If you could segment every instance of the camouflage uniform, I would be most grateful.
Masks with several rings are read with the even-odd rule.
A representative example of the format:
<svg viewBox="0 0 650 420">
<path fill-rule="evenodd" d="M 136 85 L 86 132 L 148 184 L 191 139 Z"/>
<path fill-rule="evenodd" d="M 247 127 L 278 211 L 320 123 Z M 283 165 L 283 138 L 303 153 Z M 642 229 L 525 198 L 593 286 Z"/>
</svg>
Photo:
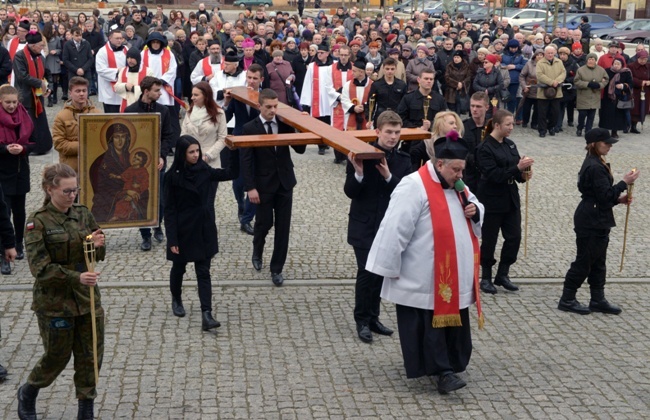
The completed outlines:
<svg viewBox="0 0 650 420">
<path fill-rule="evenodd" d="M 80 273 L 87 271 L 84 256 L 83 242 L 86 236 L 99 228 L 93 216 L 85 206 L 74 204 L 67 214 L 62 213 L 50 202 L 29 216 L 26 223 L 25 236 L 26 250 L 31 271 L 36 280 L 34 285 L 32 310 L 36 312 L 45 352 L 28 377 L 27 383 L 39 389 L 49 386 L 65 368 L 72 354 L 74 354 L 74 379 L 77 399 L 94 399 L 96 395 L 94 376 L 90 306 L 90 288 L 80 283 Z M 101 368 L 104 345 L 104 316 L 99 289 L 95 285 L 95 307 L 97 319 L 98 362 Z M 105 246 L 96 250 L 96 260 L 104 260 Z"/>
</svg>

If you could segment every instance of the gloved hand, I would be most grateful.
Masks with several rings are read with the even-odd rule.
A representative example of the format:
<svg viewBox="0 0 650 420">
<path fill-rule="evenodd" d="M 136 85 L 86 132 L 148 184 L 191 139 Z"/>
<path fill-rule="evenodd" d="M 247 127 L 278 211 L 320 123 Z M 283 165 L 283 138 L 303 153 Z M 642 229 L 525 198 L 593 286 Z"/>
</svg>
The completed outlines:
<svg viewBox="0 0 650 420">
<path fill-rule="evenodd" d="M 588 83 L 588 87 L 592 89 L 600 89 L 600 87 L 599 83 L 593 81 Z"/>
</svg>

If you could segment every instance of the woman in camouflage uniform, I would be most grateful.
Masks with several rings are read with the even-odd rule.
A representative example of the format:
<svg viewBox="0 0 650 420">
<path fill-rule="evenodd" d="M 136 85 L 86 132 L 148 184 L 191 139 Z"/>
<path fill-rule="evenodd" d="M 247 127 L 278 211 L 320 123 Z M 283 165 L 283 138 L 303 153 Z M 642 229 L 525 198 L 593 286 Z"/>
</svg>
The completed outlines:
<svg viewBox="0 0 650 420">
<path fill-rule="evenodd" d="M 93 401 L 97 394 L 94 373 L 90 303 L 90 287 L 95 287 L 95 301 L 98 361 L 101 367 L 104 338 L 104 316 L 97 281 L 99 274 L 88 271 L 85 263 L 83 242 L 87 235 L 92 235 L 98 261 L 105 257 L 104 236 L 91 213 L 85 206 L 73 203 L 78 192 L 76 172 L 66 164 L 56 164 L 45 168 L 42 181 L 45 198 L 44 205 L 28 217 L 25 230 L 26 248 L 30 269 L 35 279 L 32 308 L 36 313 L 45 352 L 32 371 L 26 382 L 18 391 L 18 414 L 20 419 L 36 419 L 35 401 L 40 389 L 49 386 L 64 369 L 74 353 L 74 379 L 79 406 L 79 419 L 93 419 Z"/>
</svg>

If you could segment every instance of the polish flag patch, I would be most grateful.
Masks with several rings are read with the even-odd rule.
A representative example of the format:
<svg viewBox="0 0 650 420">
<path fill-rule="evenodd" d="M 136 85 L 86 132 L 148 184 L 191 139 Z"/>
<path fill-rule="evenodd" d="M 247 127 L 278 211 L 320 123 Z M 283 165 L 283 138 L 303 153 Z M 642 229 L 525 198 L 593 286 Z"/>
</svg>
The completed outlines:
<svg viewBox="0 0 650 420">
<path fill-rule="evenodd" d="M 34 229 L 35 225 L 34 222 L 30 222 L 26 224 L 27 231 L 28 230 L 30 230 Z"/>
</svg>

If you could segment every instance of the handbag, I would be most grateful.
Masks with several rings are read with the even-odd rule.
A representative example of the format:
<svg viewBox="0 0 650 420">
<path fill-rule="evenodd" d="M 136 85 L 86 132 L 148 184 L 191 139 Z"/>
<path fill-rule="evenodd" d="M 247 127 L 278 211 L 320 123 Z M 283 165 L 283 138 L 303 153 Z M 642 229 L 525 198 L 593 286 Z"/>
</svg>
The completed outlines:
<svg viewBox="0 0 650 420">
<path fill-rule="evenodd" d="M 623 110 L 632 109 L 634 106 L 634 101 L 632 97 L 629 98 L 631 99 L 625 100 L 618 100 L 616 104 L 616 108 L 619 109 L 625 109 Z"/>
<path fill-rule="evenodd" d="M 456 104 L 457 112 L 460 114 L 465 114 L 469 113 L 470 110 L 469 97 L 465 91 L 466 90 L 461 90 L 456 92 Z"/>
<path fill-rule="evenodd" d="M 548 86 L 543 88 L 543 93 L 545 98 L 548 99 L 555 99 L 555 98 L 557 94 L 557 90 L 556 88 L 551 86 Z"/>
<path fill-rule="evenodd" d="M 505 103 L 510 102 L 511 98 L 511 95 L 508 89 L 503 89 L 499 91 L 499 95 L 502 103 Z"/>
</svg>

